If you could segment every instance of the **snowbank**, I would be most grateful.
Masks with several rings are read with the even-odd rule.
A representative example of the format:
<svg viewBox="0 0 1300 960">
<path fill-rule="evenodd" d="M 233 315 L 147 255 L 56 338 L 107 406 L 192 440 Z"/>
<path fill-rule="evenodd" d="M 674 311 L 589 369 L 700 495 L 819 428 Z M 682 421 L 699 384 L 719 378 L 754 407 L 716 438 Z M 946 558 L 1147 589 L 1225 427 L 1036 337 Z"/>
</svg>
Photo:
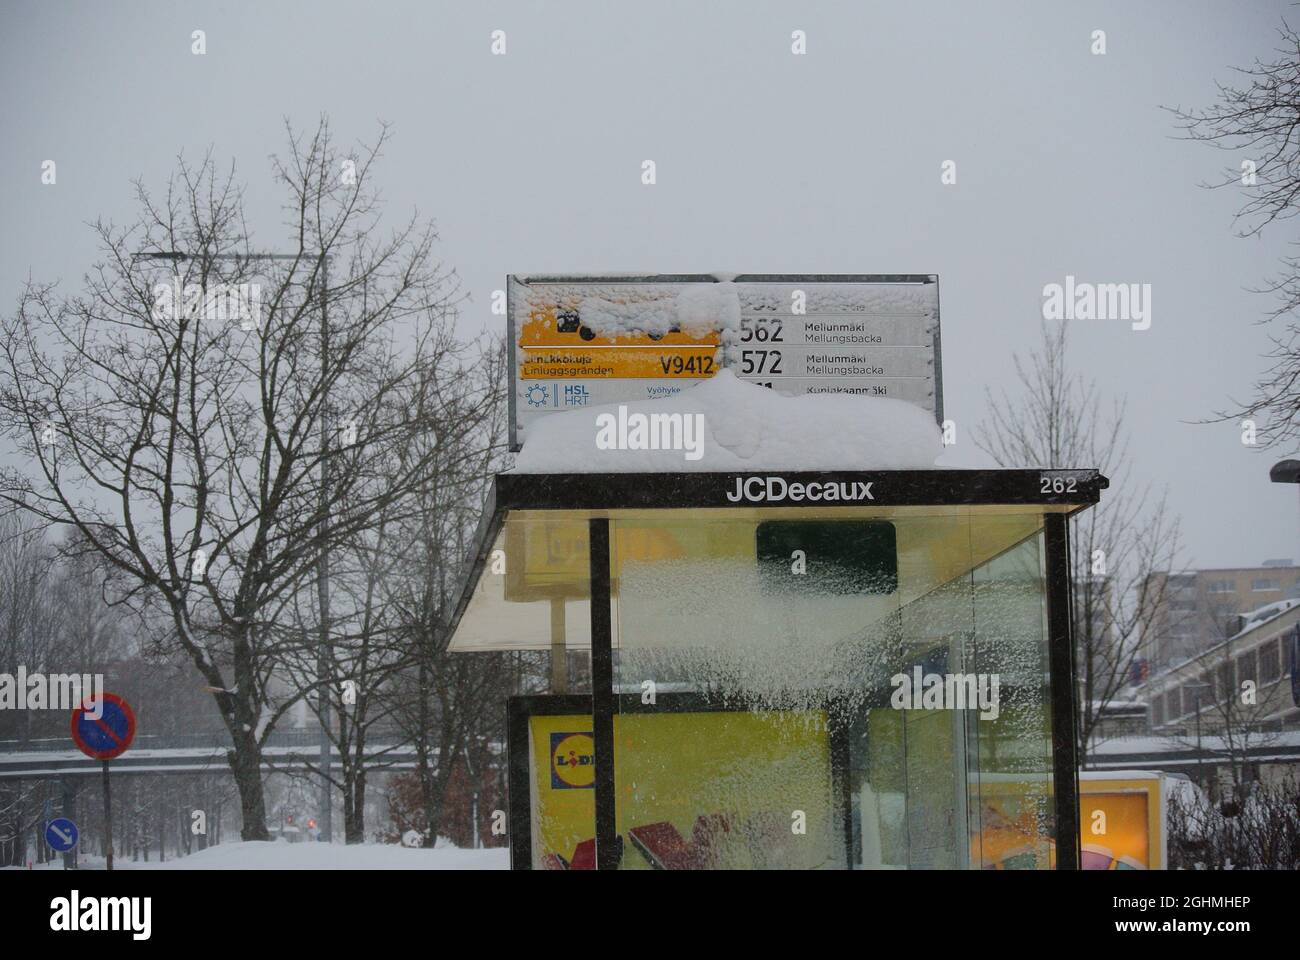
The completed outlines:
<svg viewBox="0 0 1300 960">
<path fill-rule="evenodd" d="M 994 458 L 971 442 L 959 441 L 944 448 L 943 452 L 934 460 L 934 467 L 941 469 L 981 469 L 992 470 L 1002 468 Z"/>
<path fill-rule="evenodd" d="M 944 452 L 940 431 L 929 412 L 904 401 L 836 394 L 788 397 L 738 379 L 725 369 L 716 376 L 668 398 L 596 406 L 553 414 L 531 425 L 512 473 L 721 472 L 767 470 L 874 470 L 933 469 Z M 671 431 L 623 429 L 650 415 L 680 415 L 677 449 L 646 449 Z M 604 414 L 617 420 L 617 449 L 602 449 L 597 442 L 603 426 L 612 423 Z M 698 441 L 699 451 L 682 449 L 690 441 Z M 690 424 L 700 424 L 700 437 L 696 437 Z"/>
<path fill-rule="evenodd" d="M 509 853 L 506 848 L 464 849 L 449 846 L 430 850 L 383 844 L 371 844 L 250 842 L 224 844 L 184 858 L 151 865 L 158 869 L 303 869 L 463 870 L 468 869 L 509 869 Z"/>
<path fill-rule="evenodd" d="M 138 862 L 119 856 L 115 858 L 114 870 L 258 870 L 263 869 L 296 870 L 472 870 L 509 868 L 509 853 L 506 848 L 464 849 L 448 846 L 431 849 L 413 849 L 397 845 L 369 844 L 352 845 L 305 842 L 241 842 L 223 844 L 188 856 L 164 861 Z M 79 867 L 84 870 L 104 869 L 103 857 L 82 855 Z M 62 869 L 60 861 L 43 865 L 42 869 Z"/>
</svg>

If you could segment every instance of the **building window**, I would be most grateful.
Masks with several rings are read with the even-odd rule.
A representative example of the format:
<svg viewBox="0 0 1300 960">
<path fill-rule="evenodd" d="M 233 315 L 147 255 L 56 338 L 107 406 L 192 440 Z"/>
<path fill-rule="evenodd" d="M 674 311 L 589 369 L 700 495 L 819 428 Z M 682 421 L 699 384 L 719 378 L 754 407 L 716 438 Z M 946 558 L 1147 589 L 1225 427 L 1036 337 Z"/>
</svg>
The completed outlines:
<svg viewBox="0 0 1300 960">
<path fill-rule="evenodd" d="M 1181 690 L 1177 687 L 1173 687 L 1166 693 L 1166 708 L 1168 720 L 1172 721 L 1183 715 L 1184 711 L 1181 705 Z"/>
<path fill-rule="evenodd" d="M 1207 593 L 1236 593 L 1236 586 L 1235 582 L 1228 580 L 1217 580 L 1215 581 L 1209 581 L 1207 585 Z"/>
<path fill-rule="evenodd" d="M 1233 663 L 1229 661 L 1220 666 L 1217 671 L 1217 677 L 1218 683 L 1217 690 L 1220 702 L 1226 703 L 1233 699 L 1235 692 Z"/>
<path fill-rule="evenodd" d="M 1153 725 L 1159 725 L 1164 723 L 1165 719 L 1165 698 L 1162 694 L 1153 698 L 1152 703 L 1152 721 Z"/>
<path fill-rule="evenodd" d="M 1253 683 L 1257 681 L 1257 650 L 1252 650 L 1237 658 L 1236 664 L 1238 684 L 1249 680 Z"/>
<path fill-rule="evenodd" d="M 1281 583 L 1278 579 L 1264 578 L 1252 579 L 1251 588 L 1252 592 L 1261 592 L 1280 591 L 1281 587 Z"/>
<path fill-rule="evenodd" d="M 1257 648 L 1259 680 L 1260 684 L 1269 684 L 1275 682 L 1281 675 L 1278 644 L 1276 639 L 1272 639 Z"/>
</svg>

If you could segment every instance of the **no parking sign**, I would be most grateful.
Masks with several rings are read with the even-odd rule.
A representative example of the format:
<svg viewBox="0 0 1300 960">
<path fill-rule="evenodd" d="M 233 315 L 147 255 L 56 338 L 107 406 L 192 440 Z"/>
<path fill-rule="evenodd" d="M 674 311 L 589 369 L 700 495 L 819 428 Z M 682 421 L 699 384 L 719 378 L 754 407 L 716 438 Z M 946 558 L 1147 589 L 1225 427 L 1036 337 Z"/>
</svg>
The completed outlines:
<svg viewBox="0 0 1300 960">
<path fill-rule="evenodd" d="M 136 732 L 136 721 L 132 709 L 124 699 L 114 694 L 104 693 L 97 698 L 88 700 L 72 712 L 71 723 L 71 736 L 79 749 L 93 759 L 106 761 L 117 757 L 130 746 Z"/>
<path fill-rule="evenodd" d="M 108 761 L 120 755 L 129 748 L 136 732 L 136 719 L 130 706 L 122 697 L 109 693 L 101 693 L 98 697 L 88 698 L 72 712 L 70 725 L 72 738 L 79 749 L 93 759 L 103 761 L 102 777 L 105 817 L 106 870 L 113 870 L 112 804 Z"/>
</svg>

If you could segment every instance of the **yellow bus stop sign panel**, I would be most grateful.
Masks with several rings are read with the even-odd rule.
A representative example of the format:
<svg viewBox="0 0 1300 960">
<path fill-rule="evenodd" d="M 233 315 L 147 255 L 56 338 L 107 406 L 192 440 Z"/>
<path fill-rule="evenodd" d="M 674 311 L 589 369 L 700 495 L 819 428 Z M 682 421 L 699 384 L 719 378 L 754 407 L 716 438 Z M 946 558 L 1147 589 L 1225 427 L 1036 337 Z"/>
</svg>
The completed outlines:
<svg viewBox="0 0 1300 960">
<path fill-rule="evenodd" d="M 594 333 L 582 326 L 567 330 L 553 306 L 532 311 L 520 334 L 521 355 L 518 376 L 522 380 L 677 379 L 697 379 L 711 377 L 721 368 L 718 350 L 721 340 L 719 331 L 711 331 L 699 336 L 673 331 L 657 335 L 639 331 L 629 331 L 614 337 Z"/>
</svg>

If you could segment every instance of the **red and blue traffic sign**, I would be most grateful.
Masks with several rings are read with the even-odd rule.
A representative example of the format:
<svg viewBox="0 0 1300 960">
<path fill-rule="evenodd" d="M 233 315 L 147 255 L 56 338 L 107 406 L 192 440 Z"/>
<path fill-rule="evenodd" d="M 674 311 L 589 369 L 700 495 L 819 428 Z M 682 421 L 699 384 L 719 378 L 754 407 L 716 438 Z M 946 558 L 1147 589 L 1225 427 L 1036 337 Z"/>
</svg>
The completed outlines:
<svg viewBox="0 0 1300 960">
<path fill-rule="evenodd" d="M 71 723 L 71 735 L 78 748 L 92 759 L 109 760 L 121 754 L 130 746 L 136 731 L 136 721 L 132 709 L 123 698 L 109 693 L 103 693 L 100 697 L 88 700 L 72 712 Z M 96 718 L 94 707 L 101 703 L 102 715 Z"/>
</svg>

